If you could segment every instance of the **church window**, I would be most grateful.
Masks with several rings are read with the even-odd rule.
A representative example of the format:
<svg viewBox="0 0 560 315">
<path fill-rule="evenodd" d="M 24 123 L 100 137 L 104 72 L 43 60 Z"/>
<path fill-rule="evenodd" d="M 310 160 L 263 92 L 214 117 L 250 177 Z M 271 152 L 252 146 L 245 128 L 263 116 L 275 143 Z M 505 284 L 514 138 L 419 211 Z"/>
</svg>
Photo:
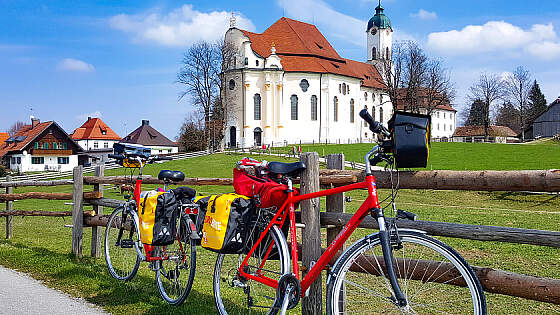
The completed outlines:
<svg viewBox="0 0 560 315">
<path fill-rule="evenodd" d="M 232 78 L 229 82 L 229 89 L 232 90 L 235 88 L 235 82 Z"/>
<path fill-rule="evenodd" d="M 338 121 L 338 99 L 335 95 L 333 102 L 333 104 L 334 114 L 333 119 L 335 122 Z"/>
<path fill-rule="evenodd" d="M 372 50 L 372 59 L 375 60 L 377 59 L 377 52 L 376 47 L 373 47 Z"/>
<path fill-rule="evenodd" d="M 390 54 L 389 49 L 390 48 L 386 47 L 386 59 L 389 60 L 390 58 Z"/>
<path fill-rule="evenodd" d="M 446 113 L 444 113 L 443 116 L 444 120 L 446 117 Z"/>
<path fill-rule="evenodd" d="M 249 62 L 248 59 L 248 57 L 245 57 L 244 60 L 244 65 L 247 66 Z"/>
<path fill-rule="evenodd" d="M 437 112 L 437 118 L 441 117 L 440 116 L 440 112 Z"/>
<path fill-rule="evenodd" d="M 254 120 L 261 120 L 261 97 L 258 93 L 254 95 Z"/>
<path fill-rule="evenodd" d="M 384 108 L 380 107 L 379 112 L 379 122 L 382 123 L 383 123 L 383 109 Z"/>
<path fill-rule="evenodd" d="M 342 86 L 343 85 L 339 84 L 339 93 L 342 93 Z"/>
<path fill-rule="evenodd" d="M 347 86 L 347 91 L 348 95 L 350 93 L 350 89 L 348 84 Z"/>
<path fill-rule="evenodd" d="M 375 95 L 373 92 L 371 98 L 372 96 L 372 102 L 376 101 L 375 100 Z"/>
<path fill-rule="evenodd" d="M 443 127 L 444 127 L 444 131 L 446 131 L 446 126 L 448 125 L 444 124 Z"/>
<path fill-rule="evenodd" d="M 301 80 L 299 85 L 303 92 L 306 92 L 307 91 L 309 87 L 309 82 L 305 79 L 303 79 Z"/>
<path fill-rule="evenodd" d="M 354 99 L 351 99 L 350 102 L 350 122 L 353 123 L 354 123 L 354 115 L 355 117 L 354 108 Z"/>
<path fill-rule="evenodd" d="M 364 92 L 364 100 L 367 101 L 368 97 L 368 96 L 367 92 Z"/>
<path fill-rule="evenodd" d="M 291 99 L 291 120 L 298 120 L 298 99 L 297 95 L 292 95 L 290 99 Z"/>
<path fill-rule="evenodd" d="M 317 97 L 318 96 L 315 95 L 311 96 L 311 119 L 312 121 L 316 121 L 317 119 Z"/>
<path fill-rule="evenodd" d="M 342 85 L 342 94 L 345 95 L 346 95 L 347 89 L 346 85 L 344 82 Z"/>
<path fill-rule="evenodd" d="M 376 114 L 376 110 L 374 106 L 372 106 L 372 116 L 375 121 Z M 365 123 L 366 128 L 367 127 L 367 123 Z"/>
</svg>

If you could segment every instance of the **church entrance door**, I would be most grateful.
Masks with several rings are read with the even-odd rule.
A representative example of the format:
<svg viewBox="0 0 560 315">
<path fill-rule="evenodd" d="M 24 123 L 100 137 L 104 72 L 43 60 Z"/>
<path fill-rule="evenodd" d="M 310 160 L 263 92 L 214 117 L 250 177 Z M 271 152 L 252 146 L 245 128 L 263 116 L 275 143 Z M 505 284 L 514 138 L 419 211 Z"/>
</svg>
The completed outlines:
<svg viewBox="0 0 560 315">
<path fill-rule="evenodd" d="M 262 129 L 259 127 L 258 127 L 254 129 L 254 138 L 255 146 L 261 146 L 262 144 Z"/>
<path fill-rule="evenodd" d="M 235 148 L 236 146 L 236 129 L 233 125 L 231 128 L 230 126 L 230 147 Z"/>
</svg>

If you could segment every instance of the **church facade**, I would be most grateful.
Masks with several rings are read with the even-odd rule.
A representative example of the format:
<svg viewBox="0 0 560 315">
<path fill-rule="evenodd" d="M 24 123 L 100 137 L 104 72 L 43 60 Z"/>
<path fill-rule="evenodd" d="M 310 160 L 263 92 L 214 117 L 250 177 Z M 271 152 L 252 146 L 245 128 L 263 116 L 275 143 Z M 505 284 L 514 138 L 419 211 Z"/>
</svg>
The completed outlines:
<svg viewBox="0 0 560 315">
<path fill-rule="evenodd" d="M 368 142 L 373 140 L 373 135 L 358 114 L 361 109 L 367 108 L 376 120 L 386 124 L 392 115 L 392 104 L 384 88 L 383 79 L 374 65 L 378 59 L 391 59 L 392 37 L 393 30 L 389 19 L 384 15 L 382 6 L 378 6 L 367 27 L 368 63 L 342 58 L 314 25 L 283 17 L 260 34 L 236 28 L 234 17 L 230 28 L 225 35 L 225 41 L 235 50 L 235 56 L 223 73 L 225 85 L 221 96 L 226 109 L 225 147 L 249 147 L 265 145 L 281 145 L 291 143 L 310 143 L 314 142 L 345 143 Z"/>
</svg>

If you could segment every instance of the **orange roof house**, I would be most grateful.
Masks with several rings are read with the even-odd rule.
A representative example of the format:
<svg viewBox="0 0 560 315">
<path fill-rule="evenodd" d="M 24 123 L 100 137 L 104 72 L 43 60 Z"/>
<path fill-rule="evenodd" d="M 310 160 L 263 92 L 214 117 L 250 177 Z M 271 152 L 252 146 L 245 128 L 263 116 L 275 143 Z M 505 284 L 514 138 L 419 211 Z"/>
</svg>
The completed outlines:
<svg viewBox="0 0 560 315">
<path fill-rule="evenodd" d="M 121 139 L 108 125 L 99 118 L 94 118 L 88 117 L 88 119 L 82 126 L 78 128 L 72 133 L 71 137 L 75 140 L 113 140 L 120 141 Z"/>
<path fill-rule="evenodd" d="M 7 132 L 5 133 L 0 133 L 0 145 L 4 143 L 8 138 L 10 138 L 9 134 Z"/>
</svg>

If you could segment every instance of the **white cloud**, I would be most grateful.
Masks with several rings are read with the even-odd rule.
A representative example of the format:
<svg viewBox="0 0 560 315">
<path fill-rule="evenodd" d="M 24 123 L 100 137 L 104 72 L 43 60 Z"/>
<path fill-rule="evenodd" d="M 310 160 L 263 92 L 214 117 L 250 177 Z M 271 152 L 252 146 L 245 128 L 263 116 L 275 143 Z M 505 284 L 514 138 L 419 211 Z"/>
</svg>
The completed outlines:
<svg viewBox="0 0 560 315">
<path fill-rule="evenodd" d="M 95 118 L 101 118 L 102 116 L 101 112 L 98 109 L 97 111 L 89 113 L 84 113 L 76 116 L 76 119 L 79 121 L 86 121 L 88 117 Z"/>
<path fill-rule="evenodd" d="M 479 54 L 484 52 L 519 53 L 529 54 L 540 59 L 550 59 L 560 56 L 560 43 L 558 40 L 557 35 L 552 24 L 535 24 L 529 29 L 525 30 L 519 27 L 503 21 L 490 21 L 483 25 L 469 25 L 460 30 L 453 30 L 445 32 L 438 32 L 429 34 L 428 39 L 428 47 L 441 53 L 449 55 L 458 55 Z"/>
<path fill-rule="evenodd" d="M 156 12 L 133 15 L 121 14 L 114 16 L 109 19 L 110 26 L 117 29 L 133 35 L 134 41 L 139 42 L 150 42 L 166 46 L 188 46 L 200 40 L 213 41 L 223 38 L 225 31 L 229 28 L 231 15 L 231 12 L 221 11 L 213 11 L 208 13 L 204 13 L 193 9 L 193 5 L 183 5 L 182 7 L 175 9 L 168 13 L 164 14 Z M 255 28 L 252 22 L 246 17 L 237 15 L 236 18 L 238 28 L 253 31 Z"/>
<path fill-rule="evenodd" d="M 420 9 L 417 13 L 413 13 L 409 15 L 412 17 L 415 17 L 420 19 L 423 20 L 433 20 L 437 19 L 437 15 L 434 11 L 430 12 L 423 9 Z"/>
<path fill-rule="evenodd" d="M 91 72 L 95 71 L 95 67 L 91 64 L 87 63 L 83 61 L 71 58 L 66 58 L 58 63 L 57 67 L 59 70 L 66 71 L 90 72 Z"/>
</svg>

